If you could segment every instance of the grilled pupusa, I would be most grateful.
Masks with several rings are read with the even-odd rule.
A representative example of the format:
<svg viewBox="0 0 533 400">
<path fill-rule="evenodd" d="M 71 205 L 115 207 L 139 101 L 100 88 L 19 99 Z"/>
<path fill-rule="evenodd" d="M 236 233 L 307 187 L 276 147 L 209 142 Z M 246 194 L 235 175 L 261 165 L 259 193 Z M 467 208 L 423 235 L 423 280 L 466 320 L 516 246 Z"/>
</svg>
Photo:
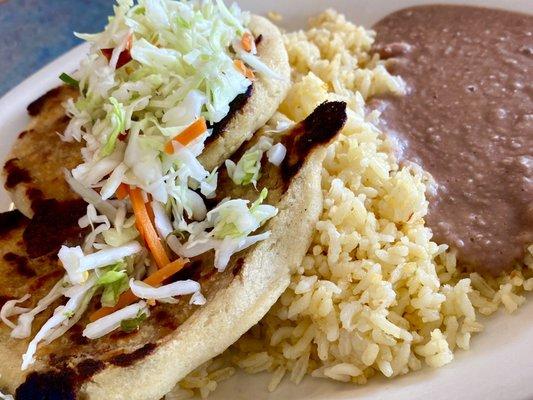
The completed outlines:
<svg viewBox="0 0 533 400">
<path fill-rule="evenodd" d="M 17 209 L 29 217 L 33 216 L 37 204 L 44 199 L 68 200 L 78 198 L 65 182 L 61 174 L 53 173 L 61 168 L 72 169 L 82 162 L 80 151 L 83 146 L 77 142 L 63 142 L 59 136 L 65 129 L 69 121 L 62 106 L 67 99 L 77 97 L 77 90 L 67 86 L 62 86 L 52 90 L 28 106 L 28 111 L 33 120 L 28 129 L 20 134 L 3 168 L 4 187 L 9 191 Z M 212 126 L 213 132 L 206 142 L 206 146 L 199 159 L 207 170 L 218 167 L 261 127 L 270 119 L 287 93 L 290 83 L 290 69 L 287 55 L 279 29 L 265 18 L 253 15 L 248 26 L 256 40 L 257 55 L 279 78 L 272 78 L 259 73 L 246 92 L 236 97 L 230 106 L 230 112 L 225 118 Z"/>
<path fill-rule="evenodd" d="M 223 351 L 263 316 L 288 285 L 291 269 L 300 264 L 310 242 L 312 230 L 322 208 L 321 169 L 327 145 L 341 129 L 346 119 L 346 104 L 341 102 L 326 102 L 321 105 L 305 120 L 282 133 L 261 132 L 235 154 L 235 161 L 264 134 L 287 147 L 287 154 L 279 168 L 265 161 L 257 187 L 269 187 L 268 203 L 277 206 L 279 213 L 260 229 L 271 231 L 271 236 L 248 249 L 233 255 L 226 270 L 220 273 L 213 268 L 212 252 L 192 259 L 188 267 L 171 278 L 177 280 L 191 277 L 201 284 L 208 303 L 201 307 L 188 305 L 188 296 L 181 298 L 178 304 L 158 304 L 152 308 L 150 316 L 137 331 L 128 334 L 117 331 L 97 340 L 88 340 L 80 334 L 88 321 L 86 316 L 63 336 L 37 351 L 37 361 L 28 372 L 20 371 L 20 359 L 28 341 L 11 339 L 6 326 L 0 325 L 0 385 L 15 393 L 19 400 L 40 398 L 83 399 L 159 399 L 190 371 Z M 39 231 L 47 222 L 41 215 L 46 213 L 46 207 L 71 207 L 74 216 L 80 201 L 59 201 L 51 200 L 42 204 L 39 214 L 30 222 L 17 212 L 3 214 L 0 253 L 0 297 L 5 301 L 30 292 L 32 297 L 24 306 L 33 306 L 62 276 L 63 270 L 57 260 L 53 249 L 37 258 L 30 258 L 31 247 L 39 242 Z M 254 186 L 235 186 L 226 174 L 222 172 L 219 183 L 221 189 L 217 195 L 253 199 L 258 196 Z M 68 230 L 69 221 L 64 221 L 65 241 L 76 242 L 80 233 L 73 227 Z M 35 329 L 49 317 L 52 307 L 36 320 Z M 94 301 L 88 313 L 98 306 Z M 75 217 L 69 222 L 75 226 Z"/>
<path fill-rule="evenodd" d="M 227 117 L 215 125 L 212 136 L 208 138 L 206 148 L 199 158 L 204 167 L 209 170 L 219 166 L 239 148 L 244 142 L 252 137 L 253 133 L 263 126 L 269 120 L 285 97 L 290 85 L 290 68 L 287 55 L 279 29 L 265 18 L 253 15 L 249 27 L 256 39 L 257 53 L 264 63 L 279 75 L 278 79 L 258 75 L 246 94 L 242 95 L 234 102 L 234 106 Z"/>
</svg>

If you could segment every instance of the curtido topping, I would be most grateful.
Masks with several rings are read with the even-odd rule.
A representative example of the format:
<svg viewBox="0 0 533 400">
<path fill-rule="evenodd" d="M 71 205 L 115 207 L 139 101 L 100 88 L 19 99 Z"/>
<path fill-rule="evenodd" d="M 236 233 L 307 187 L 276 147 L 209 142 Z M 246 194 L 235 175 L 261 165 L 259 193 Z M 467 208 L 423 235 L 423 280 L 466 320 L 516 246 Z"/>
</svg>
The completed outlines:
<svg viewBox="0 0 533 400">
<path fill-rule="evenodd" d="M 52 341 L 51 336 L 57 337 L 57 331 L 63 332 L 63 326 L 71 321 L 76 315 L 80 308 L 84 305 L 86 306 L 88 302 L 84 301 L 87 294 L 92 292 L 91 290 L 95 283 L 95 277 L 90 278 L 84 284 L 67 287 L 60 287 L 58 294 L 67 298 L 68 300 L 64 306 L 59 306 L 55 309 L 52 317 L 48 319 L 29 343 L 26 353 L 23 355 L 22 370 L 27 369 L 35 361 L 34 357 L 38 344 L 42 341 Z M 28 337 L 31 331 L 31 320 L 27 330 Z M 27 314 L 22 314 L 19 318 L 19 324 L 24 318 Z"/>
<path fill-rule="evenodd" d="M 267 151 L 267 155 L 268 161 L 277 166 L 280 166 L 283 161 L 285 158 L 287 151 L 286 147 L 281 143 L 278 143 L 273 146 Z"/>
<path fill-rule="evenodd" d="M 10 300 L 6 302 L 0 311 L 0 318 L 6 325 L 12 329 L 13 329 L 17 326 L 9 320 L 9 318 L 18 315 L 19 315 L 27 312 L 31 310 L 28 308 L 17 306 L 17 304 L 22 303 L 29 299 L 31 295 L 27 294 L 20 299 Z"/>
<path fill-rule="evenodd" d="M 90 339 L 97 339 L 119 328 L 122 322 L 141 317 L 143 315 L 145 317 L 149 316 L 149 309 L 144 301 L 139 302 L 128 306 L 124 308 L 87 325 L 83 332 L 83 336 L 84 336 Z"/>
<path fill-rule="evenodd" d="M 71 171 L 65 170 L 65 179 L 73 190 L 88 203 L 86 215 L 79 220 L 79 226 L 89 231 L 81 246 L 62 246 L 57 255 L 66 274 L 34 307 L 25 307 L 30 295 L 6 302 L 0 311 L 1 320 L 11 328 L 12 338 L 30 338 L 35 317 L 63 298 L 63 305 L 57 306 L 50 317 L 33 337 L 23 358 L 22 370 L 34 363 L 38 344 L 51 342 L 62 335 L 82 318 L 93 298 L 98 296 L 101 307 L 91 314 L 83 335 L 90 339 L 97 339 L 117 329 L 129 332 L 139 328 L 156 302 L 177 303 L 179 296 L 190 296 L 189 303 L 200 306 L 206 303 L 200 283 L 190 280 L 164 283 L 189 263 L 187 259 L 214 250 L 216 269 L 224 270 L 233 254 L 269 237 L 269 231 L 252 234 L 278 213 L 275 207 L 263 204 L 268 192 L 265 187 L 251 206 L 246 200 L 226 198 L 209 212 L 204 201 L 216 196 L 218 172 L 206 170 L 198 160 L 213 125 L 228 115 L 230 102 L 248 89 L 257 73 L 273 80 L 279 77 L 258 58 L 253 35 L 246 27 L 250 16 L 235 5 L 228 7 L 220 0 L 188 1 L 166 0 L 118 0 L 108 24 L 102 33 L 76 35 L 91 44 L 89 53 L 72 75 L 61 74 L 62 81 L 79 89 L 79 97 L 64 104 L 71 121 L 62 136 L 65 141 L 79 141 L 85 143 L 82 152 L 83 162 Z M 263 139 L 236 164 L 226 164 L 235 183 L 258 185 L 262 154 L 268 151 L 268 159 L 279 166 L 285 151 L 268 139 Z"/>
<path fill-rule="evenodd" d="M 135 255 L 141 251 L 143 247 L 137 242 L 133 241 L 118 247 L 109 247 L 87 255 L 85 255 L 79 246 L 73 247 L 62 246 L 58 254 L 60 260 L 67 273 L 68 279 L 71 284 L 77 284 L 85 282 L 88 278 L 88 271 L 108 266 L 121 261 L 126 257 Z"/>
<path fill-rule="evenodd" d="M 265 137 L 261 137 L 259 141 L 245 152 L 239 161 L 235 163 L 231 160 L 226 160 L 225 164 L 228 174 L 235 184 L 240 185 L 246 185 L 253 184 L 255 187 L 260 176 L 261 160 L 264 153 L 272 147 L 272 139 Z"/>
<path fill-rule="evenodd" d="M 140 298 L 150 300 L 161 300 L 169 302 L 172 302 L 174 296 L 180 296 L 192 294 L 199 292 L 201 288 L 199 283 L 192 280 L 179 281 L 156 288 L 149 285 L 141 281 L 137 281 L 132 278 L 129 283 L 130 288 L 135 295 Z"/>
<path fill-rule="evenodd" d="M 205 220 L 201 222 L 190 224 L 189 239 L 182 245 L 177 239 L 168 241 L 169 246 L 179 255 L 183 257 L 193 257 L 214 249 L 215 253 L 214 267 L 222 272 L 226 267 L 232 254 L 245 249 L 260 241 L 269 237 L 269 231 L 256 235 L 250 235 L 269 219 L 276 216 L 278 209 L 270 205 L 261 204 L 268 195 L 268 190 L 264 187 L 257 200 L 248 207 L 249 201 L 240 199 L 225 199 L 216 207 L 208 213 Z"/>
</svg>

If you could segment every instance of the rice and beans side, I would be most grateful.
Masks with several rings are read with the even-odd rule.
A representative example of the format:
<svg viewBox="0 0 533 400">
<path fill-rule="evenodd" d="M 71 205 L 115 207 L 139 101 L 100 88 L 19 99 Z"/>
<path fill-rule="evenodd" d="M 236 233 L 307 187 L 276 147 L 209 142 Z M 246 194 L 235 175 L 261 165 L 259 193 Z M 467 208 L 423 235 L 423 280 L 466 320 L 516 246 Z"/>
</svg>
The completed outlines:
<svg viewBox="0 0 533 400">
<path fill-rule="evenodd" d="M 273 391 L 285 377 L 297 385 L 306 375 L 362 384 L 375 375 L 394 377 L 428 366 L 441 367 L 451 362 L 456 351 L 469 349 L 471 336 L 483 329 L 478 317 L 492 314 L 501 308 L 513 313 L 524 301 L 526 292 L 533 290 L 533 244 L 528 247 L 523 267 L 519 267 L 497 278 L 461 271 L 457 266 L 456 253 L 444 244 L 435 244 L 424 220 L 428 210 L 427 192 L 434 182 L 420 167 L 399 165 L 393 155 L 393 145 L 379 129 L 379 113 L 368 109 L 366 102 L 374 96 L 404 93 L 403 80 L 388 73 L 379 57 L 370 52 L 376 33 L 355 25 L 334 11 L 328 10 L 310 21 L 310 30 L 287 33 L 285 39 L 293 72 L 293 86 L 276 117 L 300 121 L 325 99 L 343 99 L 349 106 L 348 121 L 338 140 L 330 146 L 323 168 L 323 213 L 315 228 L 314 239 L 302 264 L 294 273 L 289 287 L 264 318 L 223 355 L 199 368 L 182 381 L 165 399 L 172 400 L 188 398 L 197 393 L 204 398 L 239 368 L 251 373 L 267 371 L 272 374 L 267 390 Z"/>
</svg>

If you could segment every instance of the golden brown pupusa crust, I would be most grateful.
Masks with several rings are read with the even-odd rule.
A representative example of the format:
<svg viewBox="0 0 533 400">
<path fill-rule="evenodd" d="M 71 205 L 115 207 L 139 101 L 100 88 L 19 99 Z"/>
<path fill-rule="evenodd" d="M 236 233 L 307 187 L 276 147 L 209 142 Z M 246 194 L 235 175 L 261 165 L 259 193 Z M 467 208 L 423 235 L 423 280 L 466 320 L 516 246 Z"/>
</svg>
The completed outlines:
<svg viewBox="0 0 533 400">
<path fill-rule="evenodd" d="M 81 162 L 81 144 L 76 142 L 68 143 L 62 141 L 58 134 L 63 132 L 69 121 L 61 104 L 69 98 L 77 97 L 77 90 L 67 86 L 61 86 L 50 91 L 29 105 L 28 110 L 32 120 L 28 129 L 20 134 L 13 147 L 3 168 L 4 186 L 11 196 L 17 209 L 29 217 L 33 216 L 36 206 L 44 199 L 68 200 L 79 198 L 71 190 L 63 178 L 62 168 L 72 169 Z"/>
<path fill-rule="evenodd" d="M 23 237 L 24 230 L 30 221 L 18 211 L 7 212 L 0 215 L 0 308 L 7 301 L 19 298 L 30 292 L 33 296 L 24 305 L 35 305 L 40 298 L 44 296 L 63 274 L 54 257 L 46 256 L 31 260 L 26 252 Z M 17 386 L 24 378 L 24 374 L 20 369 L 20 358 L 28 344 L 28 339 L 21 340 L 9 338 L 10 331 L 6 325 L 0 322 L 0 388 L 6 388 L 13 393 Z M 36 319 L 36 325 L 43 324 L 46 313 Z"/>
<path fill-rule="evenodd" d="M 291 269 L 299 264 L 310 242 L 312 230 L 322 208 L 320 182 L 321 163 L 325 153 L 325 147 L 341 129 L 346 119 L 346 103 L 323 103 L 309 118 L 272 139 L 284 142 L 289 152 L 281 168 L 264 162 L 259 185 L 268 187 L 270 192 L 266 202 L 279 208 L 279 214 L 268 222 L 262 229 L 271 231 L 271 237 L 255 246 L 233 256 L 226 270 L 220 273 L 214 270 L 212 253 L 194 258 L 186 269 L 174 276 L 173 280 L 190 278 L 199 281 L 207 298 L 207 305 L 200 307 L 188 305 L 189 296 L 181 298 L 178 304 L 158 304 L 151 309 L 151 314 L 138 331 L 127 333 L 117 331 L 98 340 L 87 340 L 81 333 L 88 322 L 88 315 L 99 306 L 97 298 L 92 302 L 85 317 L 63 336 L 50 344 L 38 350 L 36 364 L 28 376 L 19 371 L 20 359 L 28 340 L 18 341 L 9 338 L 9 332 L 5 326 L 0 327 L 0 384 L 7 384 L 9 390 L 16 391 L 18 400 L 42 398 L 73 399 L 79 398 L 98 399 L 105 398 L 142 400 L 159 398 L 192 369 L 221 352 L 259 320 L 288 285 Z M 41 262 L 51 271 L 60 271 L 58 275 L 46 275 L 39 290 L 34 289 L 30 307 L 63 275 L 56 260 L 40 258 L 32 261 L 34 270 L 41 271 Z M 7 248 L 23 257 L 28 257 L 22 237 L 28 223 L 26 219 L 12 224 Z M 258 192 L 252 187 L 233 186 L 226 175 L 221 175 L 220 196 L 242 197 L 255 200 Z M 10 283 L 8 265 L 0 259 L 0 282 L 4 279 L 12 297 L 19 297 L 31 289 L 24 285 L 18 288 Z M 36 330 L 51 313 L 49 309 L 35 324 Z M 254 142 L 248 142 L 238 153 L 244 153 Z M 4 352 L 10 359 L 2 360 Z M 298 243 L 293 243 L 293 237 L 298 237 Z M 123 387 L 131 387 L 131 391 L 124 391 Z M 283 169 L 291 170 L 289 176 Z"/>
<path fill-rule="evenodd" d="M 207 142 L 205 150 L 198 158 L 207 170 L 211 170 L 221 165 L 227 159 L 246 141 L 271 118 L 286 95 L 290 85 L 290 68 L 287 54 L 281 33 L 276 26 L 263 17 L 252 15 L 250 21 L 249 28 L 256 39 L 260 38 L 257 45 L 257 55 L 268 67 L 278 75 L 279 79 L 266 76 L 258 73 L 247 93 L 237 97 L 235 109 L 224 119 L 216 125 L 212 137 Z"/>
<path fill-rule="evenodd" d="M 252 139 L 243 145 L 230 159 L 236 163 L 248 149 L 257 143 L 262 136 L 271 137 L 273 144 L 282 143 L 287 150 L 286 156 L 279 167 L 275 167 L 267 161 L 266 155 L 263 155 L 261 173 L 260 177 L 256 185 L 257 191 L 250 186 L 234 185 L 227 173 L 226 167 L 220 170 L 218 183 L 219 187 L 227 187 L 232 189 L 228 192 L 218 192 L 213 202 L 217 203 L 225 197 L 244 198 L 253 201 L 257 198 L 259 191 L 263 188 L 267 188 L 269 195 L 266 202 L 277 204 L 285 192 L 292 179 L 298 172 L 309 155 L 317 147 L 323 146 L 331 142 L 332 136 L 342 129 L 346 121 L 346 103 L 337 101 L 326 101 L 318 106 L 307 118 L 282 132 L 278 132 L 271 130 L 266 127 L 258 132 Z"/>
</svg>

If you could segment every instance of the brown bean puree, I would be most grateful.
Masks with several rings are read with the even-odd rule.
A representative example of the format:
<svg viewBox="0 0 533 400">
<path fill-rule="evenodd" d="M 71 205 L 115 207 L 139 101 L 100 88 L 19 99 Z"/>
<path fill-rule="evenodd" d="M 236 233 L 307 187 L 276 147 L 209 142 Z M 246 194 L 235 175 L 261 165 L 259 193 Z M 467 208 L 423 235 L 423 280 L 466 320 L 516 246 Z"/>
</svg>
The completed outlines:
<svg viewBox="0 0 533 400">
<path fill-rule="evenodd" d="M 379 102 L 385 130 L 397 138 L 400 159 L 418 163 L 435 178 L 436 192 L 430 199 L 429 213 L 426 220 L 433 231 L 435 241 L 452 245 L 458 252 L 458 260 L 461 266 L 496 275 L 523 260 L 526 247 L 533 239 L 533 16 L 498 10 L 461 6 L 430 5 L 405 9 L 389 15 L 374 26 L 377 33 L 376 51 L 388 59 L 388 68 L 406 81 L 408 88 L 407 96 L 388 97 Z"/>
</svg>

